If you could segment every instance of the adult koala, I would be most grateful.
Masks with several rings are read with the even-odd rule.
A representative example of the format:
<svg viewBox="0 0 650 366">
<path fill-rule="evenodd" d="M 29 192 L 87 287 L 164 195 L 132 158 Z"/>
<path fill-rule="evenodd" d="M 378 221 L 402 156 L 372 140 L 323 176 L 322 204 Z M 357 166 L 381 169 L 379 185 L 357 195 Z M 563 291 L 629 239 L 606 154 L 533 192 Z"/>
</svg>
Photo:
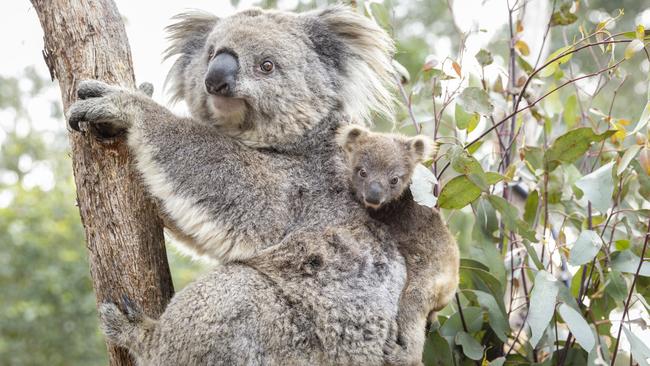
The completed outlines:
<svg viewBox="0 0 650 366">
<path fill-rule="evenodd" d="M 404 262 L 385 223 L 371 219 L 351 196 L 341 172 L 341 154 L 334 140 L 337 127 L 352 118 L 363 118 L 372 110 L 386 110 L 391 98 L 385 87 L 392 81 L 390 62 L 392 43 L 386 33 L 369 20 L 342 6 L 300 14 L 253 9 L 222 19 L 203 13 L 184 14 L 170 27 L 172 44 L 169 55 L 181 54 L 168 76 L 176 97 L 187 102 L 194 118 L 179 118 L 144 95 L 94 81 L 80 83 L 78 90 L 79 100 L 69 110 L 69 124 L 76 130 L 83 121 L 100 137 L 123 129 L 149 191 L 160 201 L 175 230 L 199 253 L 215 258 L 225 263 L 176 294 L 159 320 L 148 319 L 126 303 L 124 314 L 112 303 L 101 306 L 101 323 L 110 341 L 128 348 L 143 365 L 249 364 L 254 365 L 295 364 L 383 364 L 385 344 L 394 342 L 397 305 L 405 279 Z"/>
</svg>

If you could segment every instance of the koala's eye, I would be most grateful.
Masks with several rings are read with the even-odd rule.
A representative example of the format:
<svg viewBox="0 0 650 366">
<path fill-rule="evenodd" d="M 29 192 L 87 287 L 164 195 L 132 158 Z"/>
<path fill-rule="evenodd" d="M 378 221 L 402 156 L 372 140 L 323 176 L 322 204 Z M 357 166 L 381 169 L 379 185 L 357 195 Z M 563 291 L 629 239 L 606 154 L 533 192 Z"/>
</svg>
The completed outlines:
<svg viewBox="0 0 650 366">
<path fill-rule="evenodd" d="M 209 50 L 208 51 L 208 60 L 211 61 L 215 54 L 215 50 L 214 47 L 210 46 Z"/>
<path fill-rule="evenodd" d="M 392 186 L 398 185 L 397 184 L 399 181 L 399 177 L 395 176 L 396 177 L 391 178 L 389 182 Z"/>
<path fill-rule="evenodd" d="M 365 178 L 367 177 L 367 173 L 365 169 L 361 168 L 358 173 L 360 177 Z"/>
<path fill-rule="evenodd" d="M 260 65 L 260 70 L 265 73 L 269 73 L 273 71 L 275 67 L 274 63 L 269 60 L 264 60 Z"/>
</svg>

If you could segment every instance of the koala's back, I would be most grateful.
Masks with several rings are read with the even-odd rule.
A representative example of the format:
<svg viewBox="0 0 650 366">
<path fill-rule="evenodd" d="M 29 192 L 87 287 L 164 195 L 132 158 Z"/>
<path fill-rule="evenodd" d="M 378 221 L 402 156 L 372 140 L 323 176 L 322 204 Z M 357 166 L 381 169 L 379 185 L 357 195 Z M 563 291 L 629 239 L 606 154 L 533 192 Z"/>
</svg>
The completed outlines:
<svg viewBox="0 0 650 366">
<path fill-rule="evenodd" d="M 299 230 L 289 235 L 279 244 L 242 263 L 231 263 L 217 267 L 214 271 L 189 285 L 175 296 L 158 322 L 149 352 L 141 357 L 144 365 L 236 365 L 379 364 L 383 362 L 383 345 L 393 332 L 398 298 L 405 279 L 403 262 L 395 259 L 397 252 L 376 247 L 377 232 L 357 224 L 352 213 L 347 226 L 335 226 L 325 230 Z"/>
<path fill-rule="evenodd" d="M 143 365 L 262 365 L 281 364 L 283 359 L 289 360 L 287 364 L 304 364 L 319 363 L 315 339 L 305 330 L 310 328 L 308 318 L 295 308 L 272 281 L 250 267 L 232 263 L 218 268 L 189 285 L 175 296 L 158 322 L 154 343 L 145 355 L 140 356 Z"/>
</svg>

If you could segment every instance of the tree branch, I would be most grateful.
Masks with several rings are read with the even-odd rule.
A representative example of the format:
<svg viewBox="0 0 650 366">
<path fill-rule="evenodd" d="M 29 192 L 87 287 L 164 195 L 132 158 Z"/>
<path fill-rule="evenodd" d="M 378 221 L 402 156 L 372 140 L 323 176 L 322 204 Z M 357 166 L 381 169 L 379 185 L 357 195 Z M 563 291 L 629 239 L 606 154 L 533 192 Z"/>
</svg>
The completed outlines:
<svg viewBox="0 0 650 366">
<path fill-rule="evenodd" d="M 162 226 L 154 203 L 150 201 L 131 163 L 132 159 L 122 137 L 110 143 L 100 143 L 89 134 L 70 133 L 69 137 L 72 151 L 72 161 L 79 209 L 86 236 L 91 275 L 97 303 L 117 300 L 126 295 L 148 315 L 156 318 L 162 313 L 173 293 L 173 288 L 165 250 Z M 84 79 L 97 79 L 128 87 L 135 87 L 130 51 L 123 22 L 112 0 L 31 0 L 45 33 L 43 55 L 53 78 L 58 80 L 65 111 L 75 101 L 77 82 Z M 133 361 L 126 350 L 108 345 L 110 365 L 134 365 Z"/>
</svg>

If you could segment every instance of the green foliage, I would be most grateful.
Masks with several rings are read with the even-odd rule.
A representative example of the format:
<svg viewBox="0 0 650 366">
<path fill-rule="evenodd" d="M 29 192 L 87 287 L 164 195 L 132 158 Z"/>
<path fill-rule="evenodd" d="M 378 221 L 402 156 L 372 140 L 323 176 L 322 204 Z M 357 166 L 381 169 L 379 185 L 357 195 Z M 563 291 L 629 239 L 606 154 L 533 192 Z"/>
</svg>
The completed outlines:
<svg viewBox="0 0 650 366">
<path fill-rule="evenodd" d="M 66 156 L 66 140 L 62 130 L 53 136 L 53 141 L 46 143 L 43 136 L 35 131 L 22 105 L 33 97 L 42 97 L 43 89 L 36 83 L 32 83 L 34 89 L 26 95 L 19 87 L 18 78 L 0 84 L 0 105 L 4 111 L 10 110 L 23 117 L 19 122 L 31 130 L 26 134 L 10 126 L 4 132 L 6 137 L 0 144 L 0 176 L 5 177 L 0 183 L 0 194 L 8 200 L 0 208 L 0 240 L 2 247 L 0 258 L 0 286 L 3 290 L 0 299 L 0 364 L 15 365 L 72 365 L 103 365 L 107 363 L 104 343 L 97 326 L 94 297 L 88 272 L 83 233 L 75 200 L 70 161 Z M 46 177 L 33 175 L 45 168 L 52 172 L 57 181 L 50 189 L 43 189 Z M 26 187 L 26 183 L 38 178 L 40 186 Z"/>
<path fill-rule="evenodd" d="M 650 90 L 638 91 L 640 85 L 648 87 L 647 75 L 638 73 L 649 40 L 645 28 L 630 22 L 644 7 L 633 2 L 625 14 L 609 2 L 557 1 L 548 19 L 549 28 L 533 29 L 540 34 L 549 31 L 550 52 L 539 54 L 539 45 L 529 43 L 522 31 L 529 25 L 518 10 L 502 10 L 514 19 L 488 44 L 473 49 L 464 42 L 477 34 L 474 29 L 451 37 L 458 54 L 440 54 L 416 40 L 403 41 L 399 38 L 401 23 L 395 16 L 386 28 L 398 34 L 398 59 L 414 77 L 403 85 L 407 97 L 398 124 L 406 132 L 413 132 L 412 126 L 436 137 L 442 149 L 431 169 L 437 179 L 434 188 L 417 196 L 438 192 L 437 205 L 447 217 L 450 228 L 457 236 L 462 255 L 458 298 L 438 315 L 439 328 L 433 327 L 425 346 L 424 359 L 426 365 L 455 364 L 511 365 L 530 364 L 609 364 L 620 352 L 630 356 L 630 350 L 617 344 L 619 322 L 614 314 L 632 307 L 627 298 L 642 299 L 648 295 L 650 268 L 644 237 L 648 231 L 650 188 L 650 144 L 648 140 Z M 631 353 L 633 360 L 644 365 L 648 341 Z M 594 10 L 613 15 L 595 22 L 587 15 Z M 595 93 L 585 92 L 583 88 L 585 78 L 597 84 Z M 380 14 L 386 14 L 375 1 L 372 7 Z M 643 339 L 629 335 L 637 346 Z M 632 322 L 626 320 L 623 335 Z M 414 52 L 415 45 L 425 50 Z"/>
</svg>

